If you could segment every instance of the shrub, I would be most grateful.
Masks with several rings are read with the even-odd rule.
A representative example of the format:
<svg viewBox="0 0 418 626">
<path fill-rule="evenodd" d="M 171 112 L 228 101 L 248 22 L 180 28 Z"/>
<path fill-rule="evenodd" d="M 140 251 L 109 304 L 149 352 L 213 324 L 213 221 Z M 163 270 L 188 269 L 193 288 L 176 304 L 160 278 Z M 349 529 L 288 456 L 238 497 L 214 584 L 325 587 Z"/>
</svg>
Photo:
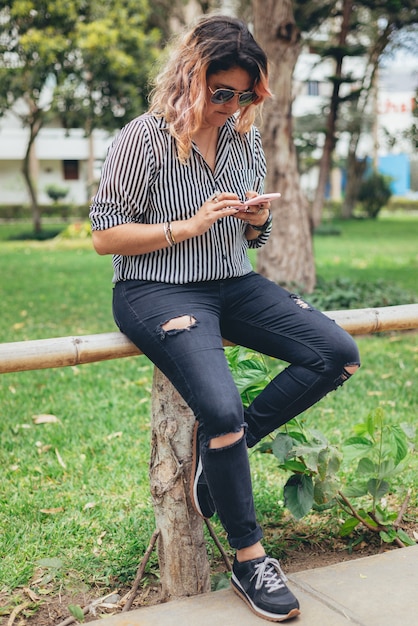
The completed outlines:
<svg viewBox="0 0 418 626">
<path fill-rule="evenodd" d="M 392 194 L 390 186 L 390 177 L 386 176 L 374 171 L 368 175 L 362 182 L 360 187 L 358 199 L 362 206 L 364 211 L 369 218 L 376 218 L 381 209 L 385 206 L 391 197 Z"/>
<path fill-rule="evenodd" d="M 397 285 L 380 279 L 373 282 L 367 282 L 354 281 L 344 277 L 329 281 L 318 278 L 314 292 L 310 294 L 300 293 L 304 298 L 309 301 L 312 305 L 321 310 L 334 310 L 377 307 L 400 305 L 410 302 L 416 302 L 416 295 L 411 293 Z"/>
<path fill-rule="evenodd" d="M 64 199 L 67 195 L 69 191 L 69 188 L 60 187 L 59 185 L 53 184 L 49 184 L 45 189 L 46 194 L 47 193 L 48 197 L 52 199 L 54 203 L 58 203 L 59 200 Z"/>
</svg>

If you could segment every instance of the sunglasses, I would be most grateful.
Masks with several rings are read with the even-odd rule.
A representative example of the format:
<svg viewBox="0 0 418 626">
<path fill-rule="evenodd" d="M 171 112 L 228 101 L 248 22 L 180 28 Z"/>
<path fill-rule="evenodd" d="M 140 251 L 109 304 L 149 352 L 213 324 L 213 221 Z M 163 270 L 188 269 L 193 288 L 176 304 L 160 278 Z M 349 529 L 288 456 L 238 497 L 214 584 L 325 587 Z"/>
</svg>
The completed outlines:
<svg viewBox="0 0 418 626">
<path fill-rule="evenodd" d="M 224 104 L 230 101 L 238 94 L 238 102 L 239 106 L 247 106 L 253 103 L 257 97 L 256 93 L 252 91 L 245 91 L 243 92 L 225 88 L 221 88 L 213 90 L 208 86 L 209 90 L 212 95 L 210 100 L 214 104 Z"/>
</svg>

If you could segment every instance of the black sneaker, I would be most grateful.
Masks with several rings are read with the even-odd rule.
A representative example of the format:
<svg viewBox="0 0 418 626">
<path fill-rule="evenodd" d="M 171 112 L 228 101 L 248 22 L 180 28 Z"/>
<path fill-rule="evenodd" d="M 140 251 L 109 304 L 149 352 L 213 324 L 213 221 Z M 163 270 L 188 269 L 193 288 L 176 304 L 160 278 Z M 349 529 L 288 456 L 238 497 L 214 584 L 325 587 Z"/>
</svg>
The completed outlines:
<svg viewBox="0 0 418 626">
<path fill-rule="evenodd" d="M 240 563 L 235 559 L 233 564 L 231 581 L 233 589 L 249 606 L 253 612 L 259 616 L 271 621 L 283 621 L 295 617 L 300 614 L 298 601 L 285 584 L 286 578 L 277 560 L 264 555 L 263 557 Z"/>
<path fill-rule="evenodd" d="M 200 516 L 207 519 L 213 516 L 216 510 L 213 500 L 209 492 L 209 489 L 204 477 L 200 454 L 199 440 L 198 435 L 198 423 L 196 420 L 193 431 L 193 443 L 191 490 L 191 497 L 194 508 Z"/>
</svg>

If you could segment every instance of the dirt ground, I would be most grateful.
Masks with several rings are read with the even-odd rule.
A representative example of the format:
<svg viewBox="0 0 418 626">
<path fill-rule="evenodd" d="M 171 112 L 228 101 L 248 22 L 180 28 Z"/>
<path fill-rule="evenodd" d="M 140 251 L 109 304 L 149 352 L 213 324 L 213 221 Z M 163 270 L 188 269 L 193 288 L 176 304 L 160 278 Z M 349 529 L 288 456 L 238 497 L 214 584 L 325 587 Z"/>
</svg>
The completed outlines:
<svg viewBox="0 0 418 626">
<path fill-rule="evenodd" d="M 71 621 L 71 614 L 68 607 L 74 605 L 83 608 L 95 604 L 90 610 L 85 609 L 84 624 L 121 611 L 131 587 L 113 589 L 113 595 L 100 602 L 100 598 L 109 590 L 95 589 L 72 591 L 51 587 L 49 591 L 47 587 L 43 588 L 43 595 L 37 595 L 34 591 L 36 584 L 30 586 L 19 591 L 19 596 L 14 598 L 13 605 L 10 597 L 0 596 L 0 626 L 68 626 L 79 623 L 75 619 Z M 327 535 L 321 536 L 317 532 L 314 536 L 309 536 L 308 527 L 299 529 L 299 534 L 293 533 L 293 541 L 286 554 L 281 560 L 284 571 L 288 573 L 323 567 L 345 561 L 368 556 L 392 549 L 402 549 L 380 543 L 377 537 L 367 537 L 365 541 L 359 541 L 351 549 L 346 540 Z M 145 586 L 140 587 L 130 610 L 155 604 L 161 601 L 157 577 L 147 575 Z M 220 556 L 211 566 L 212 573 L 226 581 L 226 566 Z M 418 524 L 414 521 L 406 531 L 418 534 Z M 269 532 L 267 528 L 265 539 L 269 540 Z M 276 528 L 270 531 L 274 535 Z M 33 582 L 36 583 L 36 573 Z"/>
</svg>

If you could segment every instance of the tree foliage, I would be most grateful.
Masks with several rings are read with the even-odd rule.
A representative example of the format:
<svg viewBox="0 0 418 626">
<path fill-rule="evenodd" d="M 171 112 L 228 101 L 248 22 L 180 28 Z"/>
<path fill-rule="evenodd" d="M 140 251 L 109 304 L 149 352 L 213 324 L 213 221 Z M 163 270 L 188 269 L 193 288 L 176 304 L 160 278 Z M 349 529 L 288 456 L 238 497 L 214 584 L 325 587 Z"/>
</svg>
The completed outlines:
<svg viewBox="0 0 418 626">
<path fill-rule="evenodd" d="M 160 32 L 155 28 L 147 26 L 150 12 L 147 0 L 112 0 L 104 4 L 98 1 L 89 3 L 90 9 L 86 20 L 80 21 L 74 30 L 74 48 L 69 69 L 66 77 L 57 93 L 56 104 L 64 127 L 84 127 L 88 134 L 95 128 L 112 130 L 119 127 L 146 109 L 148 89 L 148 76 L 154 62 L 157 58 L 160 40 Z"/>
<path fill-rule="evenodd" d="M 30 155 L 35 140 L 41 128 L 49 119 L 58 113 L 65 128 L 83 127 L 89 135 L 95 127 L 114 129 L 144 109 L 146 102 L 148 74 L 157 54 L 160 37 L 159 31 L 149 24 L 150 12 L 148 0 L 74 0 L 70 3 L 53 0 L 0 0 L 0 54 L 2 58 L 0 69 L 0 115 L 11 110 L 30 132 L 22 169 L 31 199 L 35 232 L 41 229 L 41 218 L 37 201 L 36 187 L 30 169 Z"/>
</svg>

